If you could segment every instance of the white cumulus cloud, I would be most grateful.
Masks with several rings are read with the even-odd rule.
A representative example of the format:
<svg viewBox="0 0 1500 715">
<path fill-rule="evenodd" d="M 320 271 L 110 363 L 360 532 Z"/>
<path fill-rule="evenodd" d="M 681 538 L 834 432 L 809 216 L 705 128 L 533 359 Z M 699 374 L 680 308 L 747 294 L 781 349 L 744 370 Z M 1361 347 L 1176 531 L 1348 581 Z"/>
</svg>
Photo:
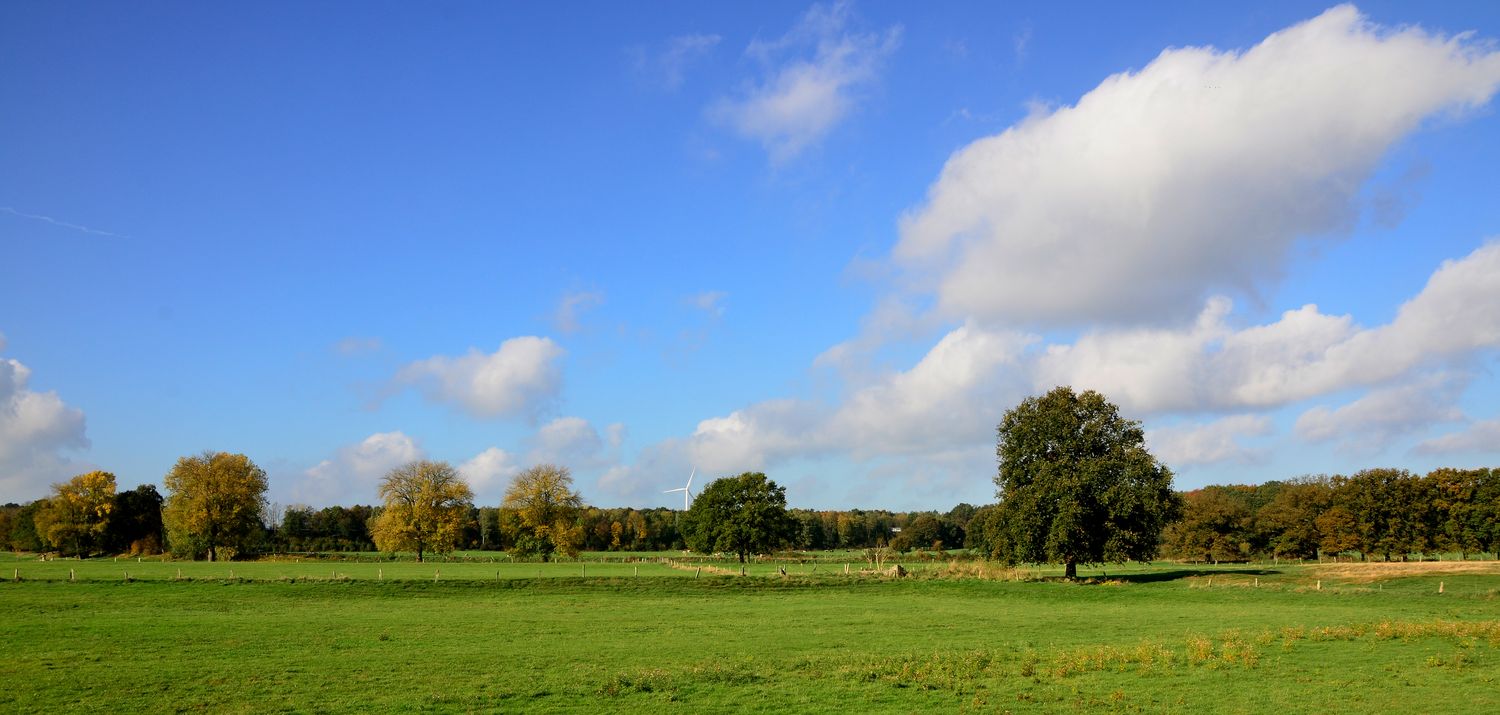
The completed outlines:
<svg viewBox="0 0 1500 715">
<path fill-rule="evenodd" d="M 1147 442 L 1153 454 L 1170 467 L 1209 464 L 1227 462 L 1254 463 L 1264 460 L 1267 455 L 1264 450 L 1248 447 L 1243 444 L 1242 438 L 1263 436 L 1272 433 L 1272 422 L 1267 416 L 1246 414 L 1230 416 L 1209 422 L 1165 427 L 1148 431 Z"/>
<path fill-rule="evenodd" d="M 1045 324 L 1097 321 L 1157 322 L 1224 290 L 1247 290 L 1280 274 L 1292 244 L 1302 237 L 1335 234 L 1350 226 L 1358 214 L 1358 193 L 1388 149 L 1437 112 L 1466 110 L 1488 102 L 1500 81 L 1500 52 L 1465 35 L 1446 37 L 1415 27 L 1391 29 L 1373 25 L 1346 4 L 1272 35 L 1247 51 L 1169 48 L 1142 69 L 1111 76 L 1072 105 L 1041 112 L 1001 133 L 974 142 L 951 156 L 924 203 L 903 218 L 894 257 L 915 291 L 935 294 L 938 313 L 949 318 Z"/>
<path fill-rule="evenodd" d="M 372 434 L 358 443 L 339 448 L 331 458 L 322 461 L 304 472 L 300 481 L 294 485 L 290 496 L 292 502 L 318 506 L 333 504 L 378 503 L 378 483 L 390 470 L 407 463 L 426 458 L 426 453 L 414 439 L 399 431 Z"/>
<path fill-rule="evenodd" d="M 549 338 L 525 336 L 508 339 L 492 354 L 471 349 L 467 354 L 458 357 L 436 356 L 411 363 L 399 370 L 394 379 L 396 386 L 410 385 L 419 388 L 429 400 L 457 405 L 476 417 L 490 418 L 524 416 L 534 419 L 561 391 L 562 375 L 558 362 L 566 352 Z"/>
<path fill-rule="evenodd" d="M 15 499 L 42 497 L 51 483 L 69 478 L 79 466 L 68 459 L 64 452 L 89 448 L 84 412 L 68 405 L 53 391 L 38 392 L 29 388 L 31 370 L 18 360 L 0 357 L 0 491 Z M 0 336 L 0 351 L 5 347 L 4 339 Z"/>
</svg>

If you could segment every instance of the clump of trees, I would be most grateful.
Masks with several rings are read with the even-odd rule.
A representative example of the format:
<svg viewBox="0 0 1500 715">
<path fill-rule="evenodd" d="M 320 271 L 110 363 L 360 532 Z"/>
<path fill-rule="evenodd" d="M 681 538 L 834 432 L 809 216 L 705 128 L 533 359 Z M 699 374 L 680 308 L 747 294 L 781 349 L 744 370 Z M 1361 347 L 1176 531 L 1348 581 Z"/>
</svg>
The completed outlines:
<svg viewBox="0 0 1500 715">
<path fill-rule="evenodd" d="M 1304 559 L 1344 554 L 1366 559 L 1376 555 L 1387 560 L 1446 552 L 1466 554 L 1500 551 L 1500 470 L 1440 468 L 1420 477 L 1402 469 L 1368 469 L 1349 476 L 1316 476 L 1251 486 L 1212 486 L 1186 493 L 1183 519 L 1166 530 L 1163 547 L 1166 555 L 1184 560 L 1231 561 L 1265 557 Z"/>
</svg>

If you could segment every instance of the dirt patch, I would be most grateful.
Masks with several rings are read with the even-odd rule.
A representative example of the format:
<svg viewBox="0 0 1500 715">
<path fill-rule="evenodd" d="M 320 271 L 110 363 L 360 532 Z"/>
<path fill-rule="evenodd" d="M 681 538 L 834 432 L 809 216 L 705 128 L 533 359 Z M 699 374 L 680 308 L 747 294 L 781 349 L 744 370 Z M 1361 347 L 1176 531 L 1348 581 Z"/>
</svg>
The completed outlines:
<svg viewBox="0 0 1500 715">
<path fill-rule="evenodd" d="M 1431 561 L 1427 562 L 1378 562 L 1325 564 L 1312 567 L 1319 576 L 1355 583 L 1369 583 L 1391 579 L 1417 576 L 1494 574 L 1500 576 L 1500 561 Z"/>
</svg>

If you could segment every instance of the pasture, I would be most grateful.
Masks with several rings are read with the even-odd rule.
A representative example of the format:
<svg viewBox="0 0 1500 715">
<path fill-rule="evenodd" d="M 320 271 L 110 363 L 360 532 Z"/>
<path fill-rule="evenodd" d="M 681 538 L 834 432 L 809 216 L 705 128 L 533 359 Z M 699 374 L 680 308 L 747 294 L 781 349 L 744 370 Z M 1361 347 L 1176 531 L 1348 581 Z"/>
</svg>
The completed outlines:
<svg viewBox="0 0 1500 715">
<path fill-rule="evenodd" d="M 1083 584 L 1045 579 L 1049 573 L 981 571 L 977 564 L 904 564 L 915 573 L 903 579 L 857 574 L 863 563 L 832 557 L 788 566 L 785 578 L 770 564 L 753 564 L 745 577 L 700 573 L 647 560 L 550 564 L 281 561 L 222 563 L 5 560 L 0 594 L 6 624 L 0 630 L 0 710 L 134 712 L 636 711 L 663 707 L 689 711 L 907 712 L 911 711 L 1494 712 L 1500 709 L 1500 566 L 1493 562 L 1352 565 L 1134 566 L 1085 571 Z"/>
</svg>

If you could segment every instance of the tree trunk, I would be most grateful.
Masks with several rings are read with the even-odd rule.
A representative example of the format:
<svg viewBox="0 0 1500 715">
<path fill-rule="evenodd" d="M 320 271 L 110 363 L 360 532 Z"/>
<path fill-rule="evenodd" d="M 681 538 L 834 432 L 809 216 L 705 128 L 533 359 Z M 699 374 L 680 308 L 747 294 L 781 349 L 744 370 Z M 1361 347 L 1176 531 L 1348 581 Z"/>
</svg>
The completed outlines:
<svg viewBox="0 0 1500 715">
<path fill-rule="evenodd" d="M 1077 561 L 1069 560 L 1065 562 L 1065 578 L 1069 580 L 1076 580 L 1077 576 Z"/>
</svg>

